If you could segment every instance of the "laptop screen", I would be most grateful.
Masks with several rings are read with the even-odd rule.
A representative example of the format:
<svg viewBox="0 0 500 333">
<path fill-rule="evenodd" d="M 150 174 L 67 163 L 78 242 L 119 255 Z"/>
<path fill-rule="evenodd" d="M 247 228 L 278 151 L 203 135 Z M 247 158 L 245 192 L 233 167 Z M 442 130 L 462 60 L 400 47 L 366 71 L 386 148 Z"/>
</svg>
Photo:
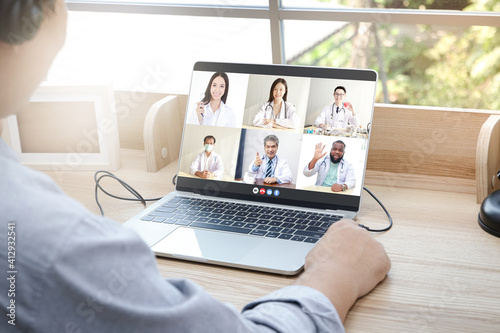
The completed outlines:
<svg viewBox="0 0 500 333">
<path fill-rule="evenodd" d="M 194 65 L 183 134 L 176 189 L 205 195 L 254 201 L 324 209 L 358 211 L 364 179 L 368 150 L 370 124 L 372 120 L 377 79 L 377 72 L 369 70 L 293 66 L 198 62 Z"/>
</svg>

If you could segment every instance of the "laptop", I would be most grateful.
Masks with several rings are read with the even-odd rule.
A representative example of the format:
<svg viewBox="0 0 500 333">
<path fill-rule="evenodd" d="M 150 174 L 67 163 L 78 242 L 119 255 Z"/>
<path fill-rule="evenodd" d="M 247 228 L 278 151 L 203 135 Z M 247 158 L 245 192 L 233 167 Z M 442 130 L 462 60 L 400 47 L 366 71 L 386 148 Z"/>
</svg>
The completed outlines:
<svg viewBox="0 0 500 333">
<path fill-rule="evenodd" d="M 126 222 L 125 226 L 136 231 L 158 256 L 288 275 L 298 274 L 303 267 L 306 255 L 315 245 L 330 225 L 343 218 L 354 219 L 359 211 L 367 159 L 377 80 L 377 73 L 372 70 L 275 65 L 199 62 L 194 65 L 186 111 L 176 182 L 177 189 Z"/>
</svg>

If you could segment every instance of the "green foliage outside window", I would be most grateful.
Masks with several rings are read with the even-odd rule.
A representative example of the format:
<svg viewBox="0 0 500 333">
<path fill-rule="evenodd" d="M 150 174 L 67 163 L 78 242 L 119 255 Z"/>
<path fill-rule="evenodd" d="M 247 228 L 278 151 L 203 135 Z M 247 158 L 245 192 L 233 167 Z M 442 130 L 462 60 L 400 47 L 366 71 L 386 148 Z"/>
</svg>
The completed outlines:
<svg viewBox="0 0 500 333">
<path fill-rule="evenodd" d="M 417 105 L 500 110 L 500 31 L 499 27 L 483 26 L 458 27 L 391 24 L 351 23 L 304 55 L 291 62 L 297 64 L 342 67 L 364 67 L 376 69 L 380 75 L 377 102 Z M 500 0 L 479 0 L 472 4 L 463 0 L 454 1 L 432 0 L 421 1 L 405 0 L 379 0 L 375 3 L 370 3 L 370 7 L 402 8 L 422 8 L 451 9 L 500 12 Z M 360 7 L 360 0 L 348 0 L 346 5 Z M 369 42 L 361 45 L 358 40 L 365 40 L 362 34 L 369 35 Z"/>
</svg>

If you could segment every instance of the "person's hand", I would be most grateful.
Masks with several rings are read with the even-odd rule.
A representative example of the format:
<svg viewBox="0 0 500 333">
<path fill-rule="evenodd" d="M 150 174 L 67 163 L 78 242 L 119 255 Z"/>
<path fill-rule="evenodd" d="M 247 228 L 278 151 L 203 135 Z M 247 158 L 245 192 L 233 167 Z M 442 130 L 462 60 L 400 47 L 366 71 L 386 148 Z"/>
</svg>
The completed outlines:
<svg viewBox="0 0 500 333">
<path fill-rule="evenodd" d="M 318 290 L 330 299 L 337 311 L 342 321 L 344 321 L 348 311 L 359 297 L 364 296 L 383 280 L 390 269 L 391 263 L 382 245 L 371 236 L 368 231 L 360 227 L 353 220 L 342 220 L 333 224 L 306 257 L 304 271 L 300 277 L 296 280 L 296 284 L 308 286 Z"/>
<path fill-rule="evenodd" d="M 275 124 L 275 119 L 263 119 L 264 125 L 273 124 Z"/>
<path fill-rule="evenodd" d="M 351 103 L 345 102 L 347 103 L 343 103 L 348 105 L 346 106 L 347 110 L 351 111 L 351 112 L 354 117 L 355 113 L 354 109 Z"/>
<path fill-rule="evenodd" d="M 277 178 L 275 177 L 267 177 L 265 178 L 264 178 L 263 182 L 269 184 L 277 183 Z"/>
<path fill-rule="evenodd" d="M 325 130 L 329 130 L 332 129 L 332 126 L 329 124 L 327 124 L 323 126 L 324 131 Z"/>
<path fill-rule="evenodd" d="M 274 128 L 281 129 L 287 129 L 287 127 L 281 125 L 276 123 L 273 123 L 272 127 Z"/>
<path fill-rule="evenodd" d="M 254 165 L 257 167 L 259 167 L 263 162 L 261 158 L 258 153 L 257 151 L 256 157 L 254 161 Z"/>
<path fill-rule="evenodd" d="M 201 101 L 197 103 L 196 110 L 197 116 L 200 124 L 204 124 L 203 123 L 204 114 L 203 116 L 204 110 L 204 106 L 202 101 Z"/>
<path fill-rule="evenodd" d="M 320 159 L 326 155 L 326 152 L 323 152 L 325 145 L 321 143 L 318 143 L 315 145 L 314 160 L 316 160 L 316 161 Z"/>
<path fill-rule="evenodd" d="M 343 186 L 340 184 L 336 183 L 331 186 L 331 190 L 334 192 L 341 192 L 343 190 Z"/>
<path fill-rule="evenodd" d="M 201 178 L 207 179 L 212 178 L 212 173 L 207 170 L 204 170 L 202 173 Z"/>
</svg>

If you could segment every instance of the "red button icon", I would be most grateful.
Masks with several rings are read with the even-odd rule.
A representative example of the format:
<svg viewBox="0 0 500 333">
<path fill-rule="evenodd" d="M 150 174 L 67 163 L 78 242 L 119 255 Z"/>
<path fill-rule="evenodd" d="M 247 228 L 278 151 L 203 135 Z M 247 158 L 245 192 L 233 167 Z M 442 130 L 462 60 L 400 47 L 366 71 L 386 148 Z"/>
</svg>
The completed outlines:
<svg viewBox="0 0 500 333">
<path fill-rule="evenodd" d="M 260 190 L 260 194 L 264 195 L 265 193 L 266 192 L 264 188 L 261 188 Z"/>
</svg>

